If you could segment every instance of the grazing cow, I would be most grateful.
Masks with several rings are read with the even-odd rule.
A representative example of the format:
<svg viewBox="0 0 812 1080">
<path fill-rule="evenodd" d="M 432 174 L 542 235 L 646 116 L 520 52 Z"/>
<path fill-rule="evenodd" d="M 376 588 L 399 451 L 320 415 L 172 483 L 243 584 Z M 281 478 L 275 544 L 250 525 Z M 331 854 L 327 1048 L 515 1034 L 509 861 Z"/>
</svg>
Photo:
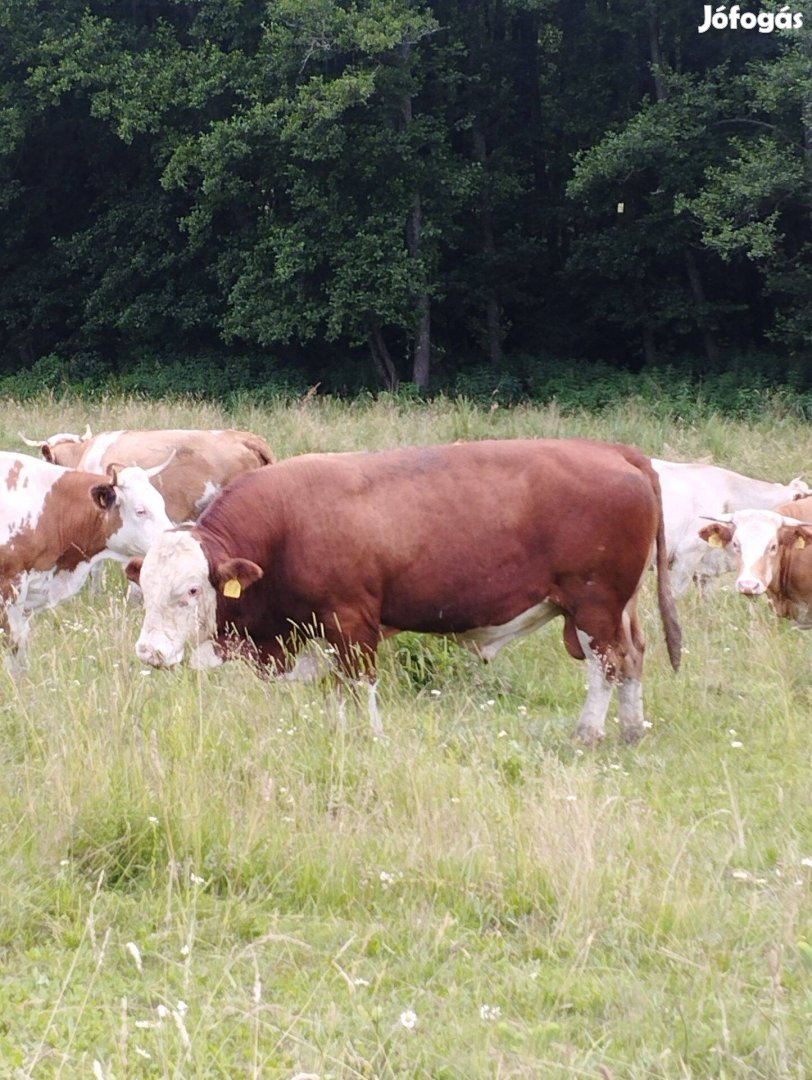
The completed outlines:
<svg viewBox="0 0 812 1080">
<path fill-rule="evenodd" d="M 636 610 L 636 595 L 656 542 L 659 604 L 672 664 L 678 666 L 681 635 L 669 586 L 658 479 L 647 458 L 634 448 L 580 440 L 476 442 L 378 452 L 306 455 L 239 477 L 208 507 L 195 526 L 170 531 L 140 560 L 131 561 L 126 573 L 143 588 L 146 613 L 136 652 L 141 660 L 158 667 L 178 664 L 190 644 L 193 667 L 207 667 L 241 651 L 280 671 L 302 637 L 322 636 L 334 647 L 344 673 L 370 681 L 370 716 L 376 733 L 381 730 L 375 703 L 375 654 L 380 639 L 406 629 L 450 636 L 487 661 L 504 645 L 563 615 L 566 650 L 588 663 L 588 695 L 577 734 L 589 744 L 601 739 L 613 683 L 618 685 L 620 730 L 627 741 L 636 740 L 644 731 L 641 682 L 644 641 Z"/>
<path fill-rule="evenodd" d="M 711 578 L 734 569 L 735 561 L 725 548 L 711 548 L 698 537 L 704 520 L 747 508 L 771 508 L 782 502 L 812 494 L 812 489 L 798 477 L 786 485 L 754 479 L 717 466 L 705 464 L 681 463 L 652 459 L 652 464 L 659 474 L 662 496 L 666 539 L 673 592 L 677 596 L 684 594 L 690 586 L 692 579 L 696 579 L 703 594 L 707 591 Z"/>
<path fill-rule="evenodd" d="M 766 594 L 777 616 L 790 619 L 803 629 L 812 626 L 812 498 L 802 498 L 779 506 L 774 510 L 745 510 L 736 512 L 703 527 L 698 535 L 710 546 L 731 551 L 736 561 L 737 576 L 736 587 L 741 594 L 752 597 Z"/>
<path fill-rule="evenodd" d="M 30 614 L 53 606 L 80 590 L 92 566 L 103 557 L 125 562 L 135 554 L 143 554 L 160 533 L 171 526 L 161 495 L 150 482 L 161 466 L 149 471 L 136 467 L 110 468 L 105 476 L 69 469 L 16 453 L 0 452 L 0 627 L 8 635 L 12 657 L 22 662 L 28 637 L 28 622 Z"/>
<path fill-rule="evenodd" d="M 241 473 L 274 462 L 272 451 L 263 439 L 248 432 L 232 430 L 187 430 L 183 429 L 104 432 L 93 437 L 88 426 L 84 436 L 60 434 L 38 442 L 21 436 L 28 446 L 39 447 L 45 459 L 52 463 L 93 472 L 103 471 L 110 464 L 138 465 L 144 468 L 150 468 L 165 460 L 174 450 L 174 458 L 153 481 L 164 498 L 167 514 L 174 523 L 196 519 L 204 508 L 224 486 Z"/>
</svg>

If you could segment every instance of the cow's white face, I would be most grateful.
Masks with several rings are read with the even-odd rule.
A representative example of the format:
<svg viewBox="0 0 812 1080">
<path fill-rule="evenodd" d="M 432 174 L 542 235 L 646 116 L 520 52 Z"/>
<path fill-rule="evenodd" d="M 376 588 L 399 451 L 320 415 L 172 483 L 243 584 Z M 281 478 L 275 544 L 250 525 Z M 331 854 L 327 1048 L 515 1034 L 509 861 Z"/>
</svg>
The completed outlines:
<svg viewBox="0 0 812 1080">
<path fill-rule="evenodd" d="M 212 662 L 218 662 L 211 646 L 216 635 L 216 592 L 209 579 L 209 564 L 199 541 L 187 532 L 170 532 L 161 536 L 149 550 L 140 566 L 130 562 L 126 574 L 142 588 L 145 611 L 144 623 L 136 647 L 136 653 L 141 661 L 157 667 L 172 666 L 183 660 L 187 645 L 193 649 L 193 666 L 212 666 Z"/>
<path fill-rule="evenodd" d="M 804 524 L 769 510 L 744 510 L 722 516 L 720 523 L 704 527 L 699 534 L 712 545 L 728 547 L 735 555 L 737 562 L 736 589 L 745 595 L 754 596 L 764 594 L 779 570 L 781 547 L 801 542 L 790 527 Z"/>
<path fill-rule="evenodd" d="M 163 496 L 151 483 L 146 472 L 138 467 L 128 467 L 118 471 L 115 484 L 116 502 L 122 521 L 121 527 L 108 538 L 106 549 L 123 560 L 145 554 L 163 532 L 173 526 L 166 513 Z"/>
</svg>

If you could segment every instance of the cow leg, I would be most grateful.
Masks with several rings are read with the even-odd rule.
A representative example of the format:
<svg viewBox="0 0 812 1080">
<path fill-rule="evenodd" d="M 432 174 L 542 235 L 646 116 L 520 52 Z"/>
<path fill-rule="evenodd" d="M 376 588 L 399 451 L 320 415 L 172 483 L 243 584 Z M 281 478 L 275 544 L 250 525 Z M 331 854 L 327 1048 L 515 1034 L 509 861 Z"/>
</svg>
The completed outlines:
<svg viewBox="0 0 812 1080">
<path fill-rule="evenodd" d="M 143 594 L 139 586 L 130 581 L 126 596 L 126 601 L 128 605 L 135 607 L 143 607 Z"/>
<path fill-rule="evenodd" d="M 352 681 L 351 686 L 351 691 L 356 700 L 362 681 L 367 687 L 367 704 L 368 716 L 373 737 L 378 739 L 383 737 L 384 731 L 377 704 L 377 681 L 365 679 L 358 681 Z M 338 703 L 338 720 L 342 729 L 346 727 L 346 712 L 344 686 L 340 681 L 337 685 Z"/>
<path fill-rule="evenodd" d="M 596 746 L 605 736 L 605 721 L 613 686 L 606 676 L 604 660 L 598 651 L 593 648 L 593 638 L 576 627 L 576 633 L 587 664 L 587 699 L 582 709 L 576 729 L 576 737 L 589 746 Z"/>
<path fill-rule="evenodd" d="M 636 743 L 645 733 L 645 725 L 643 711 L 642 684 L 639 679 L 631 678 L 622 678 L 618 685 L 619 709 L 619 718 L 621 733 L 624 742 L 631 744 Z"/>
<path fill-rule="evenodd" d="M 378 621 L 362 621 L 351 616 L 343 617 L 336 615 L 332 620 L 339 631 L 326 630 L 326 638 L 337 650 L 339 666 L 344 674 L 348 676 L 351 685 L 357 690 L 363 682 L 367 685 L 367 703 L 370 725 L 374 736 L 379 739 L 383 734 L 383 727 L 377 703 L 376 651 L 380 634 Z"/>
<path fill-rule="evenodd" d="M 92 567 L 89 574 L 90 580 L 90 585 L 89 590 L 92 596 L 96 596 L 102 592 L 103 584 L 103 578 L 105 570 L 104 561 L 98 561 Z"/>
<path fill-rule="evenodd" d="M 670 565 L 670 580 L 672 592 L 675 597 L 680 597 L 686 593 L 691 585 L 694 575 L 696 559 L 690 557 L 690 552 L 680 551 L 674 558 Z"/>
<path fill-rule="evenodd" d="M 29 633 L 29 617 L 25 615 L 14 605 L 6 606 L 3 612 L 2 627 L 7 636 L 8 642 L 8 648 L 4 657 L 4 664 L 9 674 L 15 679 L 24 672 L 27 666 L 27 648 Z"/>
<path fill-rule="evenodd" d="M 619 721 L 622 739 L 627 743 L 636 743 L 645 733 L 642 692 L 642 673 L 645 642 L 637 611 L 637 599 L 636 595 L 628 603 L 623 615 L 623 628 L 626 646 L 621 660 L 618 685 L 619 711 Z"/>
</svg>

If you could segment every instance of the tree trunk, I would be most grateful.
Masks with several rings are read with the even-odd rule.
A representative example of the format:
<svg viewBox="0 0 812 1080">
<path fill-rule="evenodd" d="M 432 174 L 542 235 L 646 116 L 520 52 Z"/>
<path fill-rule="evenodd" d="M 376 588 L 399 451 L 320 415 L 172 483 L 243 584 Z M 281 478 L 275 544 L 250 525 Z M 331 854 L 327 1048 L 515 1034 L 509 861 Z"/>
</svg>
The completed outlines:
<svg viewBox="0 0 812 1080">
<path fill-rule="evenodd" d="M 415 303 L 415 340 L 413 358 L 413 380 L 420 389 L 428 388 L 431 362 L 431 304 L 424 273 L 420 274 L 420 287 Z M 421 256 L 422 234 L 422 206 L 419 192 L 415 191 L 411 210 L 407 218 L 406 229 L 407 246 L 411 259 L 417 262 Z M 406 93 L 401 102 L 401 116 L 404 127 L 408 127 L 412 120 L 412 98 Z M 408 61 L 412 43 L 404 43 L 402 54 L 404 66 Z"/>
<path fill-rule="evenodd" d="M 643 348 L 645 361 L 647 366 L 655 366 L 657 362 L 657 352 L 653 332 L 651 328 L 647 326 L 643 326 L 641 331 L 642 335 Z"/>
<path fill-rule="evenodd" d="M 704 321 L 706 299 L 702 279 L 694 253 L 690 248 L 685 248 L 685 261 L 687 273 L 695 301 L 700 311 L 703 323 L 700 328 L 706 358 L 712 363 L 719 359 L 719 351 L 714 336 Z"/>
<path fill-rule="evenodd" d="M 394 392 L 399 388 L 399 379 L 396 368 L 387 347 L 380 328 L 377 324 L 372 323 L 369 330 L 368 342 L 373 361 L 379 378 L 387 391 Z"/>
<path fill-rule="evenodd" d="M 685 264 L 690 285 L 695 302 L 699 310 L 696 323 L 701 335 L 705 355 L 709 362 L 714 362 L 718 359 L 719 351 L 712 330 L 707 324 L 706 297 L 701 272 L 693 251 L 688 247 L 685 251 Z M 648 11 L 649 48 L 657 102 L 661 103 L 667 100 L 667 90 L 663 76 L 663 61 L 659 38 L 659 25 L 654 0 L 649 0 Z"/>
</svg>

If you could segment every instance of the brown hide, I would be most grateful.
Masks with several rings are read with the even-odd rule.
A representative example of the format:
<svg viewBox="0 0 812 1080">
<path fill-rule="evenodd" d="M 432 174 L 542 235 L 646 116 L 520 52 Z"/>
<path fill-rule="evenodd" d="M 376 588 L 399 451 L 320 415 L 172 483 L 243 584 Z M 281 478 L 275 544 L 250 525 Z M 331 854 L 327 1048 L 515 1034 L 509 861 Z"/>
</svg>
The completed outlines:
<svg viewBox="0 0 812 1080">
<path fill-rule="evenodd" d="M 66 473 L 56 481 L 44 499 L 39 517 L 31 527 L 19 530 L 8 542 L 0 546 L 0 587 L 4 601 L 12 600 L 16 594 L 16 583 L 24 571 L 73 570 L 81 563 L 104 549 L 109 537 L 121 527 L 122 521 L 118 506 L 108 510 L 101 507 L 93 491 L 114 492 L 109 477 L 77 471 Z"/>
<path fill-rule="evenodd" d="M 166 430 L 122 432 L 104 451 L 99 468 L 104 469 L 110 464 L 137 465 L 147 469 L 160 465 L 175 451 L 175 456 L 166 468 L 151 480 L 153 485 L 163 494 L 168 517 L 176 523 L 196 519 L 201 511 L 200 503 L 206 493 L 207 485 L 215 485 L 219 490 L 240 474 L 274 462 L 273 453 L 265 440 L 247 431 L 227 430 L 221 432 L 171 429 Z M 100 439 L 109 441 L 109 433 L 102 433 L 79 443 L 62 441 L 52 448 L 43 447 L 43 454 L 56 463 L 75 468 L 85 466 Z"/>
<path fill-rule="evenodd" d="M 646 457 L 634 449 L 581 440 L 514 440 L 478 442 L 368 453 L 307 455 L 241 476 L 204 511 L 193 531 L 209 559 L 212 584 L 220 585 L 219 568 L 230 559 L 251 560 L 263 574 L 235 600 L 218 593 L 218 633 L 223 644 L 231 627 L 254 643 L 262 660 L 281 663 L 293 624 L 325 634 L 349 670 L 372 666 L 381 634 L 407 630 L 460 635 L 477 628 L 500 626 L 547 600 L 565 617 L 565 643 L 574 657 L 584 657 L 574 627 L 589 635 L 605 662 L 607 675 L 639 678 L 643 641 L 632 605 L 624 612 L 638 589 L 653 546 L 658 537 L 659 599 L 672 663 L 679 663 L 679 630 L 668 582 L 658 478 Z"/>
<path fill-rule="evenodd" d="M 812 536 L 804 548 L 795 547 L 795 534 L 789 526 L 779 530 L 779 549 L 776 557 L 778 564 L 770 584 L 767 589 L 767 595 L 777 617 L 792 620 L 805 629 L 812 625 L 810 610 L 812 603 Z M 775 506 L 775 512 L 787 517 L 812 522 L 812 495 Z"/>
</svg>

